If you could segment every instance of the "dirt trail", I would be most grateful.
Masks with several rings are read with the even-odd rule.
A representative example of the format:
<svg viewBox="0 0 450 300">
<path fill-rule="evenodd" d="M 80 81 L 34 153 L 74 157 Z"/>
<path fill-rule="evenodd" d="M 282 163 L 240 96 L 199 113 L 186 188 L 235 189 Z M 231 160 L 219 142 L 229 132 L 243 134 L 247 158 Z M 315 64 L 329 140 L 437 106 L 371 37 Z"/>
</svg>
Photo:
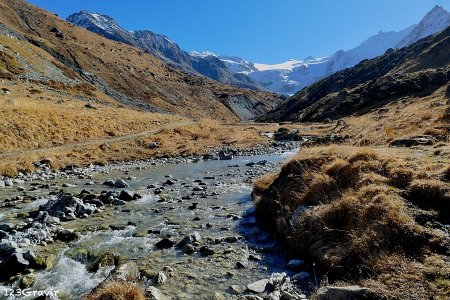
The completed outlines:
<svg viewBox="0 0 450 300">
<path fill-rule="evenodd" d="M 87 146 L 106 143 L 111 143 L 128 141 L 145 136 L 158 134 L 160 132 L 165 129 L 171 129 L 179 127 L 192 125 L 196 123 L 192 121 L 186 121 L 184 122 L 178 122 L 169 124 L 158 128 L 153 130 L 139 132 L 120 136 L 116 137 L 112 137 L 99 139 L 87 140 L 82 142 L 74 143 L 70 143 L 53 147 L 43 148 L 26 149 L 19 151 L 0 153 L 0 159 L 3 158 L 27 154 L 31 154 L 43 152 L 49 152 L 53 151 L 64 150 L 77 147 Z"/>
</svg>

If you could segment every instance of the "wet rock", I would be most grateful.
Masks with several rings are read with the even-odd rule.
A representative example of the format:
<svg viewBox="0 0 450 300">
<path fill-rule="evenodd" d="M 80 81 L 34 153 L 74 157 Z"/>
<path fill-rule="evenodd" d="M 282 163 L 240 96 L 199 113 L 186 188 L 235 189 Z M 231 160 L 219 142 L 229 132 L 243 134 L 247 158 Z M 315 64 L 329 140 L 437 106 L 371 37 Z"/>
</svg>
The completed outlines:
<svg viewBox="0 0 450 300">
<path fill-rule="evenodd" d="M 152 279 L 155 284 L 159 285 L 165 283 L 168 279 L 167 275 L 163 272 L 158 272 Z"/>
<path fill-rule="evenodd" d="M 134 262 L 129 262 L 119 266 L 119 267 L 115 269 L 111 275 L 112 280 L 124 281 L 129 282 L 137 281 L 139 276 L 139 270 L 138 265 Z"/>
<path fill-rule="evenodd" d="M 78 239 L 78 234 L 73 230 L 68 229 L 64 229 L 59 231 L 58 231 L 56 235 L 56 239 L 65 242 L 70 242 L 75 240 Z"/>
<path fill-rule="evenodd" d="M 151 286 L 146 289 L 146 298 L 149 300 L 163 300 L 167 298 L 163 295 L 161 291 L 156 288 L 156 287 Z"/>
<path fill-rule="evenodd" d="M 355 285 L 353 286 L 349 286 L 341 287 L 335 286 L 323 287 L 319 289 L 316 296 L 318 300 L 351 300 L 368 299 L 372 299 L 370 290 L 367 288 Z"/>
<path fill-rule="evenodd" d="M 72 195 L 73 194 L 61 192 L 51 197 L 52 198 L 45 204 L 40 206 L 39 213 L 46 212 L 52 216 L 56 216 L 60 212 L 68 213 L 70 212 L 74 213 L 78 208 L 79 205 L 84 206 L 80 199 L 77 198 Z"/>
<path fill-rule="evenodd" d="M 241 294 L 245 291 L 245 287 L 238 285 L 230 285 L 228 289 L 229 293 L 233 295 L 237 295 Z"/>
<path fill-rule="evenodd" d="M 50 255 L 46 256 L 37 256 L 33 259 L 35 260 L 31 262 L 34 269 L 43 270 L 48 270 L 52 268 L 54 263 L 54 259 L 53 255 Z"/>
<path fill-rule="evenodd" d="M 247 289 L 251 292 L 259 294 L 259 293 L 263 293 L 266 289 L 266 287 L 269 282 L 269 280 L 267 279 L 264 279 L 257 281 L 248 285 L 247 284 Z"/>
<path fill-rule="evenodd" d="M 18 247 L 17 243 L 13 241 L 3 239 L 3 240 L 0 241 L 0 255 L 3 256 L 8 256 L 15 252 Z"/>
<path fill-rule="evenodd" d="M 0 239 L 2 239 L 8 236 L 8 233 L 2 230 L 0 230 Z"/>
<path fill-rule="evenodd" d="M 106 186 L 113 187 L 114 187 L 114 181 L 112 180 L 107 180 L 102 183 L 102 184 Z"/>
<path fill-rule="evenodd" d="M 81 216 L 88 215 L 88 216 L 92 214 L 96 211 L 96 207 L 93 207 L 95 206 L 89 204 L 79 203 L 77 206 L 76 212 L 77 216 Z"/>
<path fill-rule="evenodd" d="M 135 194 L 134 192 L 127 190 L 122 190 L 119 195 L 118 199 L 125 201 L 130 201 L 134 200 Z"/>
<path fill-rule="evenodd" d="M 185 245 L 194 243 L 195 242 L 200 242 L 201 240 L 201 235 L 197 232 L 196 231 L 191 234 L 187 236 L 184 237 L 177 245 L 178 248 L 183 248 Z"/>
<path fill-rule="evenodd" d="M 294 271 L 298 271 L 302 269 L 306 263 L 302 260 L 294 259 L 296 260 L 290 260 L 287 265 L 287 268 L 290 270 Z"/>
<path fill-rule="evenodd" d="M 236 269 L 246 269 L 248 267 L 248 263 L 244 261 L 238 261 L 236 264 Z"/>
<path fill-rule="evenodd" d="M 6 232 L 11 232 L 14 228 L 15 230 L 15 226 L 11 224 L 7 223 L 4 223 L 0 224 L 0 230 Z"/>
<path fill-rule="evenodd" d="M 127 188 L 129 185 L 122 179 L 117 179 L 114 183 L 114 187 L 119 188 Z"/>
<path fill-rule="evenodd" d="M 62 187 L 67 188 L 73 188 L 78 186 L 76 184 L 64 183 L 63 182 Z"/>
<path fill-rule="evenodd" d="M 24 258 L 22 253 L 18 252 L 16 252 L 9 256 L 0 266 L 0 280 L 7 280 L 11 277 L 21 273 L 23 272 L 29 267 L 30 263 Z"/>
<path fill-rule="evenodd" d="M 215 251 L 207 246 L 202 246 L 204 247 L 201 247 L 199 251 L 201 255 L 205 257 L 207 256 L 211 256 L 215 254 Z"/>
<path fill-rule="evenodd" d="M 251 261 L 257 262 L 262 260 L 262 258 L 260 256 L 251 254 L 248 256 L 248 260 Z"/>
<path fill-rule="evenodd" d="M 227 243 L 234 243 L 238 242 L 239 238 L 238 240 L 238 237 L 232 236 L 234 237 L 227 237 L 223 240 Z"/>
<path fill-rule="evenodd" d="M 111 204 L 115 206 L 121 206 L 126 205 L 126 202 L 122 200 L 117 199 L 113 199 L 115 200 L 112 200 Z"/>
<path fill-rule="evenodd" d="M 165 238 L 155 244 L 155 246 L 159 249 L 167 249 L 171 248 L 176 244 L 173 241 L 167 238 Z"/>
<path fill-rule="evenodd" d="M 162 184 L 164 185 L 175 185 L 176 182 L 172 179 L 169 179 Z"/>
<path fill-rule="evenodd" d="M 36 276 L 33 274 L 29 274 L 22 277 L 19 283 L 19 287 L 22 289 L 27 289 L 31 287 L 34 283 L 36 279 Z"/>
<path fill-rule="evenodd" d="M 196 251 L 196 248 L 191 244 L 187 244 L 182 247 L 183 254 L 184 253 L 189 255 L 192 254 Z"/>
<path fill-rule="evenodd" d="M 197 209 L 198 203 L 192 203 L 188 208 L 189 210 L 193 210 Z"/>
<path fill-rule="evenodd" d="M 99 257 L 95 258 L 93 262 L 92 263 L 88 265 L 87 269 L 91 272 L 97 272 L 100 268 L 114 266 L 118 266 L 120 262 L 120 257 L 112 253 L 108 252 L 108 253 L 101 254 Z"/>
<path fill-rule="evenodd" d="M 301 272 L 296 274 L 291 277 L 291 280 L 301 287 L 301 288 L 305 290 L 309 289 L 312 278 L 310 274 L 307 272 Z"/>
<path fill-rule="evenodd" d="M 121 231 L 126 229 L 128 227 L 125 225 L 121 225 L 111 224 L 113 225 L 109 225 L 110 229 L 114 231 Z"/>
</svg>

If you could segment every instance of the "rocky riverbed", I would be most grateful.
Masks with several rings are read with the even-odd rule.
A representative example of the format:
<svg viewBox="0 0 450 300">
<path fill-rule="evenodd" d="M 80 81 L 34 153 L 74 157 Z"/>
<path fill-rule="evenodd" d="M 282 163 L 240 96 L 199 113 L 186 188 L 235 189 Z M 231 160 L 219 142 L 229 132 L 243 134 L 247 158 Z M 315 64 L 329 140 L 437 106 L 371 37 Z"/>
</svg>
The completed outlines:
<svg viewBox="0 0 450 300">
<path fill-rule="evenodd" d="M 148 297 L 176 299 L 304 299 L 314 280 L 311 275 L 303 271 L 303 261 L 288 259 L 272 236 L 262 231 L 257 227 L 250 195 L 252 181 L 262 175 L 277 170 L 282 162 L 299 146 L 295 143 L 278 143 L 271 146 L 244 150 L 214 149 L 206 156 L 179 158 L 167 158 L 84 168 L 73 167 L 58 171 L 50 171 L 46 161 L 38 162 L 38 172 L 13 179 L 3 178 L 0 193 L 2 200 L 0 210 L 0 279 L 3 283 L 0 298 L 15 299 L 15 295 L 6 297 L 5 292 L 12 287 L 29 288 L 34 291 L 58 290 L 60 299 L 79 299 L 105 281 L 126 271 L 129 278 L 133 278 L 148 290 Z M 35 294 L 27 299 L 36 299 Z"/>
</svg>

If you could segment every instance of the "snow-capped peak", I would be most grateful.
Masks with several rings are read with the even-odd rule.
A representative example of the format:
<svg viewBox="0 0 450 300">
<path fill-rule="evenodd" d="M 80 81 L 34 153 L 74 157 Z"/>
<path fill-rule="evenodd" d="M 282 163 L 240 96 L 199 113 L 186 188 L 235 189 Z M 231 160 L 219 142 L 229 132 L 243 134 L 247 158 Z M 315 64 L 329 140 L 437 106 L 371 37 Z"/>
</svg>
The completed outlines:
<svg viewBox="0 0 450 300">
<path fill-rule="evenodd" d="M 119 32 L 124 33 L 128 33 L 128 31 L 124 30 L 114 19 L 108 16 L 97 13 L 93 13 L 83 10 L 79 12 L 71 15 L 66 19 L 70 22 L 79 26 L 86 28 L 96 27 L 110 34 L 113 34 Z"/>
<path fill-rule="evenodd" d="M 441 6 L 437 5 L 427 13 L 421 21 L 408 36 L 405 37 L 397 46 L 397 48 L 401 48 L 412 44 L 423 38 L 427 37 L 441 31 L 450 26 L 450 13 Z"/>
</svg>

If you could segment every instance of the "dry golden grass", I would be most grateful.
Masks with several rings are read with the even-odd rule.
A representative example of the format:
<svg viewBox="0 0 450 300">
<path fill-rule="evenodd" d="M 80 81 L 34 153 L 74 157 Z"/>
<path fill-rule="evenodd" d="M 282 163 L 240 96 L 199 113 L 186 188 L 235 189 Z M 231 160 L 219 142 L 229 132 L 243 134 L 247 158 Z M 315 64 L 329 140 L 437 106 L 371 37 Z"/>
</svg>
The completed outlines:
<svg viewBox="0 0 450 300">
<path fill-rule="evenodd" d="M 427 157 L 423 153 L 410 150 L 382 148 L 373 149 L 345 146 L 305 148 L 297 156 L 284 165 L 280 173 L 256 182 L 254 192 L 257 205 L 257 216 L 260 223 L 283 239 L 292 255 L 299 256 L 315 263 L 318 270 L 327 274 L 330 280 L 342 280 L 348 283 L 364 284 L 384 295 L 398 295 L 398 291 L 409 291 L 404 295 L 416 295 L 420 300 L 434 294 L 439 299 L 446 299 L 450 272 L 438 273 L 437 269 L 450 268 L 450 264 L 446 255 L 449 239 L 443 235 L 440 230 L 416 222 L 416 215 L 426 211 L 431 211 L 445 219 L 450 215 L 448 190 L 450 185 L 441 180 L 443 167 L 448 165 L 448 160 L 436 159 L 431 155 Z M 424 260 L 432 252 L 439 260 L 439 267 L 425 267 Z M 401 270 L 391 265 L 393 261 L 401 262 Z M 409 299 L 408 296 L 402 296 L 398 299 Z"/>
<path fill-rule="evenodd" d="M 445 112 L 448 107 L 447 100 L 445 96 L 445 86 L 429 96 L 421 98 L 408 98 L 398 101 L 390 103 L 375 111 L 359 116 L 355 116 L 344 118 L 335 122 L 329 132 L 344 135 L 349 135 L 351 138 L 350 144 L 355 145 L 368 145 L 375 146 L 384 145 L 395 139 L 409 136 L 420 135 L 429 135 L 433 136 L 439 140 L 444 139 L 448 136 L 449 132 L 447 120 L 442 118 L 447 114 Z M 338 122 L 343 122 L 347 126 L 337 126 Z"/>
<path fill-rule="evenodd" d="M 145 300 L 146 298 L 144 293 L 142 289 L 131 283 L 123 282 L 112 282 L 97 290 L 92 294 L 85 297 L 84 300 Z"/>
<path fill-rule="evenodd" d="M 0 95 L 0 175 L 15 176 L 19 171 L 28 172 L 34 170 L 33 163 L 49 156 L 53 161 L 52 167 L 61 168 L 70 165 L 104 164 L 114 161 L 127 161 L 154 157 L 186 155 L 207 153 L 210 148 L 219 146 L 246 147 L 271 141 L 260 133 L 275 130 L 279 127 L 275 124 L 239 124 L 225 125 L 209 119 L 203 119 L 196 121 L 174 115 L 141 112 L 117 106 L 114 101 L 105 97 L 98 103 L 91 104 L 95 109 L 86 107 L 86 102 L 80 101 L 68 94 L 64 96 L 56 92 L 48 91 L 44 86 L 32 84 L 9 85 L 3 85 L 12 91 L 11 95 Z M 147 146 L 155 142 L 159 145 L 155 150 Z"/>
</svg>

